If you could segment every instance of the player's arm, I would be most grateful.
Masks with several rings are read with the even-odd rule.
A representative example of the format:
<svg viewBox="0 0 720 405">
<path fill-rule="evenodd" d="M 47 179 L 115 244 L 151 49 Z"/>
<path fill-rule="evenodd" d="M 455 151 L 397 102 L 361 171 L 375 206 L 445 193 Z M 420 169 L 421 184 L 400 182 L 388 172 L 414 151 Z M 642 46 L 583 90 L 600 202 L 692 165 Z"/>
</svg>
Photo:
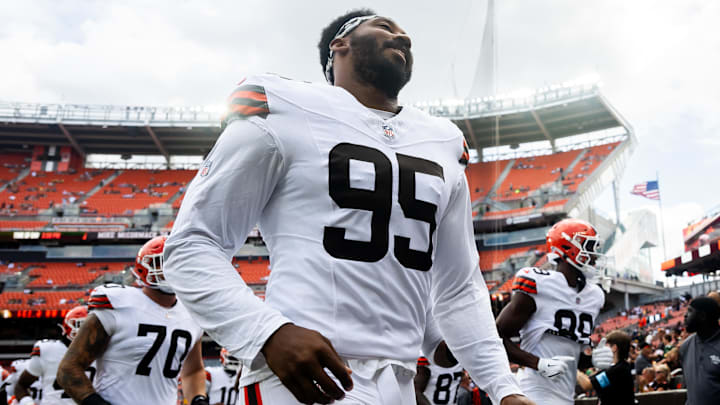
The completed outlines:
<svg viewBox="0 0 720 405">
<path fill-rule="evenodd" d="M 300 402 L 328 403 L 332 400 L 342 398 L 344 393 L 323 370 L 327 368 L 339 379 L 346 390 L 353 386 L 348 371 L 328 340 L 318 333 L 292 324 L 281 313 L 262 302 L 244 282 L 231 263 L 232 256 L 243 243 L 252 227 L 257 223 L 261 213 L 286 169 L 280 142 L 259 118 L 255 120 L 235 120 L 229 124 L 206 159 L 206 169 L 195 177 L 188 188 L 170 236 L 165 244 L 164 273 L 171 286 L 198 324 L 217 342 L 246 365 L 260 366 L 265 362 Z"/>
<path fill-rule="evenodd" d="M 499 334 L 502 339 L 510 361 L 526 367 L 537 369 L 539 358 L 531 353 L 522 350 L 519 345 L 511 340 L 513 337 L 517 337 L 521 328 L 525 325 L 536 310 L 536 305 L 534 299 L 525 293 L 515 292 L 512 296 L 510 303 L 505 307 L 497 318 L 496 323 Z"/>
<path fill-rule="evenodd" d="M 533 402 L 524 397 L 510 369 L 508 359 L 494 323 L 494 318 L 490 305 L 490 298 L 479 268 L 479 260 L 475 243 L 472 222 L 470 196 L 464 172 L 459 172 L 457 178 L 450 180 L 455 182 L 448 206 L 437 228 L 437 247 L 433 269 L 432 286 L 433 315 L 451 352 L 469 372 L 475 382 L 490 395 L 493 403 L 501 405 L 522 404 L 529 404 Z"/>
<path fill-rule="evenodd" d="M 32 384 L 40 378 L 30 373 L 26 370 L 24 370 L 19 377 L 14 387 L 14 395 L 18 401 L 26 397 L 30 397 L 30 393 L 29 389 Z"/>
<path fill-rule="evenodd" d="M 208 404 L 206 388 L 206 374 L 202 358 L 202 341 L 199 339 L 191 350 L 183 364 L 181 372 L 183 397 L 189 399 L 191 405 Z M 204 402 L 202 402 L 203 398 L 198 398 L 198 396 L 204 397 Z"/>
<path fill-rule="evenodd" d="M 420 358 L 417 363 L 416 374 L 414 378 L 414 385 L 417 405 L 432 405 L 426 397 L 425 398 L 424 392 L 427 387 L 431 374 L 431 372 L 428 366 L 428 361 L 424 358 Z"/>
<path fill-rule="evenodd" d="M 80 328 L 60 363 L 57 372 L 57 381 L 67 394 L 77 402 L 83 404 L 109 404 L 96 393 L 91 381 L 84 372 L 91 364 L 95 360 L 103 354 L 110 340 L 110 336 L 105 329 L 95 313 L 90 313 Z"/>
</svg>

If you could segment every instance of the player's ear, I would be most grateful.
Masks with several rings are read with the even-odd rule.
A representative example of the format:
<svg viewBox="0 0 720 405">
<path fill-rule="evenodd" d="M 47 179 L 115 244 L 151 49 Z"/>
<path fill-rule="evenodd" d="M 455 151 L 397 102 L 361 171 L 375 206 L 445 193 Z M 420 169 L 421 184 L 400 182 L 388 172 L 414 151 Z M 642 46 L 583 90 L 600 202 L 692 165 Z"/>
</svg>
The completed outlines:
<svg viewBox="0 0 720 405">
<path fill-rule="evenodd" d="M 349 46 L 350 42 L 349 37 L 343 37 L 341 38 L 336 38 L 331 41 L 330 45 L 330 49 L 336 54 L 344 54 L 349 50 Z"/>
</svg>

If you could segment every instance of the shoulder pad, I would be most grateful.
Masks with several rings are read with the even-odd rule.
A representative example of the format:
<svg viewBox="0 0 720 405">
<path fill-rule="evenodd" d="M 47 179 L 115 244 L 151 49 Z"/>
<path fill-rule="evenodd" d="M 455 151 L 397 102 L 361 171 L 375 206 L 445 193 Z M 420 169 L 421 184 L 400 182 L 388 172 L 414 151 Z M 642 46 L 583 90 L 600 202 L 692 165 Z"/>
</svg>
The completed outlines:
<svg viewBox="0 0 720 405">
<path fill-rule="evenodd" d="M 92 291 L 89 301 L 88 306 L 90 310 L 103 309 L 115 309 L 123 307 L 128 307 L 132 306 L 133 296 L 140 290 L 133 287 L 127 287 L 123 285 L 115 284 L 105 284 L 105 285 L 97 287 Z"/>
<path fill-rule="evenodd" d="M 227 100 L 227 108 L 225 113 L 222 118 L 222 130 L 231 122 L 237 119 L 246 119 L 252 116 L 257 116 L 261 118 L 266 118 L 270 111 L 267 100 L 267 96 L 263 81 L 259 76 L 253 76 L 252 77 L 241 80 L 236 87 L 231 93 Z"/>
</svg>

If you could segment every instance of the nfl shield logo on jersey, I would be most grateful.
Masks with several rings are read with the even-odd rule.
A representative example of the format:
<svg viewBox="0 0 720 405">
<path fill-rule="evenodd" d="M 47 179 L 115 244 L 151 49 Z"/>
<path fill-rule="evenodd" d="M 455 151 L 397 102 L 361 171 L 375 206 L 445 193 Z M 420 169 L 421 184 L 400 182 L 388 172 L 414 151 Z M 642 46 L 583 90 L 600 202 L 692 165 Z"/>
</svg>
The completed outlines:
<svg viewBox="0 0 720 405">
<path fill-rule="evenodd" d="M 209 161 L 209 160 L 205 162 L 201 168 L 200 172 L 200 176 L 202 177 L 206 177 L 209 173 L 212 163 L 212 161 Z"/>
<path fill-rule="evenodd" d="M 390 139 L 394 139 L 395 135 L 392 127 L 387 124 L 383 124 L 383 131 L 385 136 Z"/>
</svg>

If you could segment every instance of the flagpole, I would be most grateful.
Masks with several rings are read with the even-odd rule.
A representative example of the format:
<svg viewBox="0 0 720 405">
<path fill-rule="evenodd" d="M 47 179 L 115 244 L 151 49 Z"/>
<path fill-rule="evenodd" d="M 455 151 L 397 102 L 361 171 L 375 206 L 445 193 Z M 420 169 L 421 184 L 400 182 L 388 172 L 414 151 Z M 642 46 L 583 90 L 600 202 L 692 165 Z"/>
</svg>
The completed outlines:
<svg viewBox="0 0 720 405">
<path fill-rule="evenodd" d="M 660 213 L 661 231 L 663 247 L 663 261 L 667 260 L 667 254 L 665 238 L 664 219 L 662 204 L 662 200 L 660 191 L 659 180 L 659 171 L 656 170 L 656 180 L 658 188 L 658 202 Z"/>
</svg>

